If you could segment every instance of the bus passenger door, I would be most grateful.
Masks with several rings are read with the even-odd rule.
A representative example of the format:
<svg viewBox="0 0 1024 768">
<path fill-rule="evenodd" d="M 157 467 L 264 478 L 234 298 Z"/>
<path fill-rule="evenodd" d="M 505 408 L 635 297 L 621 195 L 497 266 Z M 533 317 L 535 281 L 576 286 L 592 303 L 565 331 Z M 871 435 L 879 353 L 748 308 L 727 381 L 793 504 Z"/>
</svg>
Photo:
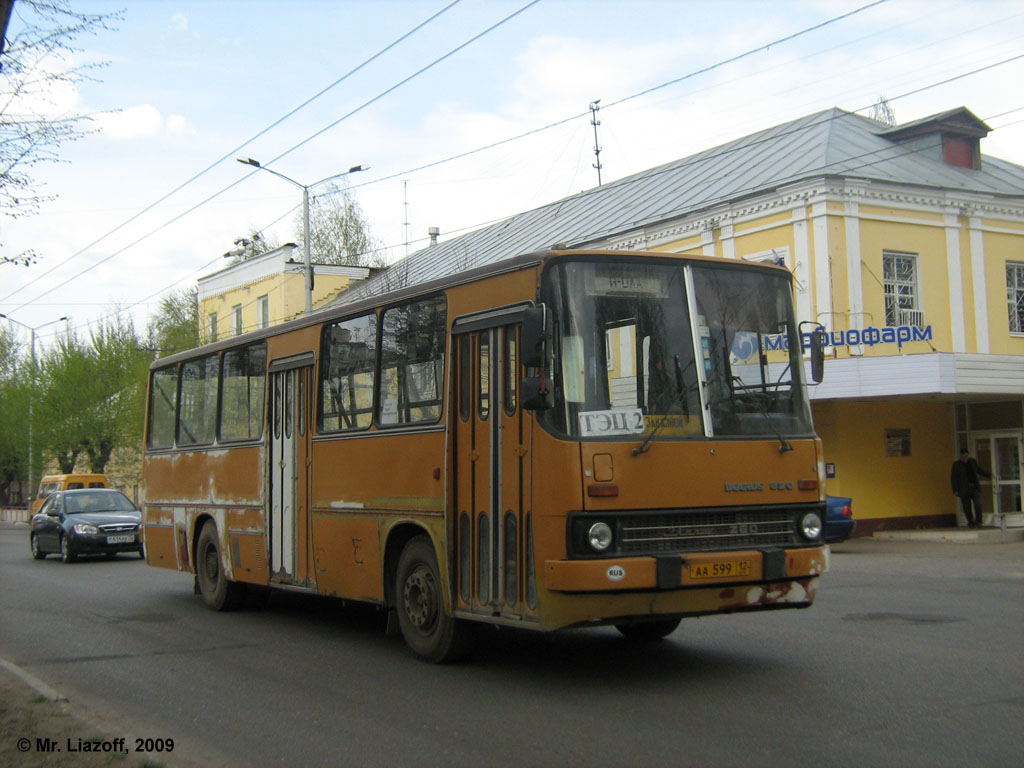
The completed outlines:
<svg viewBox="0 0 1024 768">
<path fill-rule="evenodd" d="M 455 537 L 454 570 L 458 610 L 486 615 L 518 618 L 531 613 L 536 605 L 529 531 L 529 467 L 530 434 L 518 401 L 518 344 L 519 324 L 511 324 L 459 333 L 459 323 L 454 324 L 456 359 L 453 413 L 455 424 L 453 445 L 455 472 L 454 485 Z"/>
<path fill-rule="evenodd" d="M 270 441 L 268 476 L 268 546 L 271 583 L 313 587 L 312 549 L 309 508 L 310 489 L 311 430 L 310 426 L 312 371 L 311 356 L 271 362 Z"/>
</svg>

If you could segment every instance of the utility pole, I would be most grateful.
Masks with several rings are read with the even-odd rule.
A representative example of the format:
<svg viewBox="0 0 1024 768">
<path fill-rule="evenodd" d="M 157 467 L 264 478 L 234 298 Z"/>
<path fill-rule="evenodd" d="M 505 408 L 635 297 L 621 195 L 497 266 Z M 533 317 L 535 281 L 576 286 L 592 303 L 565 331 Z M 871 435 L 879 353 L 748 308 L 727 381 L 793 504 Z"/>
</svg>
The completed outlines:
<svg viewBox="0 0 1024 768">
<path fill-rule="evenodd" d="M 594 131 L 594 153 L 597 161 L 592 165 L 597 171 L 598 186 L 602 184 L 601 177 L 601 164 L 600 157 L 601 149 L 598 137 L 598 127 L 600 123 L 598 116 L 600 98 L 590 103 L 589 108 L 592 115 L 591 123 Z"/>
<path fill-rule="evenodd" d="M 409 212 L 409 207 L 407 190 L 408 186 L 408 180 L 403 180 L 403 202 L 404 220 L 403 224 L 404 230 L 404 244 L 405 256 L 409 256 L 410 242 L 409 235 L 410 231 Z"/>
</svg>

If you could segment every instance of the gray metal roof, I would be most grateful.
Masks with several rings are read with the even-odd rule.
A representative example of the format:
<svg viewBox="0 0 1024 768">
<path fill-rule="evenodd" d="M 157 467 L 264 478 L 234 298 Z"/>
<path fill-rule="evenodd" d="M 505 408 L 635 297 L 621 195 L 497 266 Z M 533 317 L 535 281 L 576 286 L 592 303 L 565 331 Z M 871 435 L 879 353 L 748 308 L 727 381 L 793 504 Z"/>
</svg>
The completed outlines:
<svg viewBox="0 0 1024 768">
<path fill-rule="evenodd" d="M 580 246 L 646 226 L 699 212 L 716 205 L 761 194 L 805 180 L 827 176 L 888 182 L 1020 198 L 1024 198 L 1024 167 L 983 155 L 980 171 L 946 165 L 937 151 L 937 140 L 898 142 L 883 136 L 894 127 L 835 107 L 789 122 L 510 217 L 503 221 L 411 254 L 382 272 L 340 295 L 332 304 L 345 304 L 403 286 L 408 286 L 559 244 Z M 973 128 L 987 126 L 962 107 L 933 117 L 946 119 L 959 114 Z"/>
</svg>

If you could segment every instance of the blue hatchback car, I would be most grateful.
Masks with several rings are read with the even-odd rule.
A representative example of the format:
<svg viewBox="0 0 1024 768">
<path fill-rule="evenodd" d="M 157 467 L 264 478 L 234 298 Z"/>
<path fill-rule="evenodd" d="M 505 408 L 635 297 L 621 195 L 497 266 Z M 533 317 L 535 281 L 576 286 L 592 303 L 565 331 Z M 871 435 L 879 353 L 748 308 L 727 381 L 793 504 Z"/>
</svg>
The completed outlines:
<svg viewBox="0 0 1024 768">
<path fill-rule="evenodd" d="M 847 497 L 840 497 L 826 496 L 827 506 L 825 528 L 825 541 L 829 543 L 835 543 L 843 541 L 851 536 L 857 524 L 852 515 L 852 500 Z"/>
</svg>

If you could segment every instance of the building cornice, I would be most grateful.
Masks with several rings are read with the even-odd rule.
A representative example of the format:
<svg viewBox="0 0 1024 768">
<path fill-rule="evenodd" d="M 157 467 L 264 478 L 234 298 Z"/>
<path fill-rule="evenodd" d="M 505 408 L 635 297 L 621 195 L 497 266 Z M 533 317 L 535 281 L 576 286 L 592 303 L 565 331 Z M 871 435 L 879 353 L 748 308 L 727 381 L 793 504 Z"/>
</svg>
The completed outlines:
<svg viewBox="0 0 1024 768">
<path fill-rule="evenodd" d="M 733 226 L 777 212 L 800 209 L 815 203 L 848 203 L 871 204 L 943 215 L 953 212 L 961 216 L 1003 218 L 1024 224 L 1024 198 L 1006 198 L 959 190 L 930 190 L 881 182 L 830 177 L 800 183 L 747 200 L 714 206 L 698 212 L 651 224 L 615 235 L 586 242 L 588 246 L 602 245 L 615 250 L 629 250 L 653 248 L 689 238 L 698 238 L 704 233 L 729 225 Z M 788 220 L 778 225 L 788 225 Z"/>
</svg>

